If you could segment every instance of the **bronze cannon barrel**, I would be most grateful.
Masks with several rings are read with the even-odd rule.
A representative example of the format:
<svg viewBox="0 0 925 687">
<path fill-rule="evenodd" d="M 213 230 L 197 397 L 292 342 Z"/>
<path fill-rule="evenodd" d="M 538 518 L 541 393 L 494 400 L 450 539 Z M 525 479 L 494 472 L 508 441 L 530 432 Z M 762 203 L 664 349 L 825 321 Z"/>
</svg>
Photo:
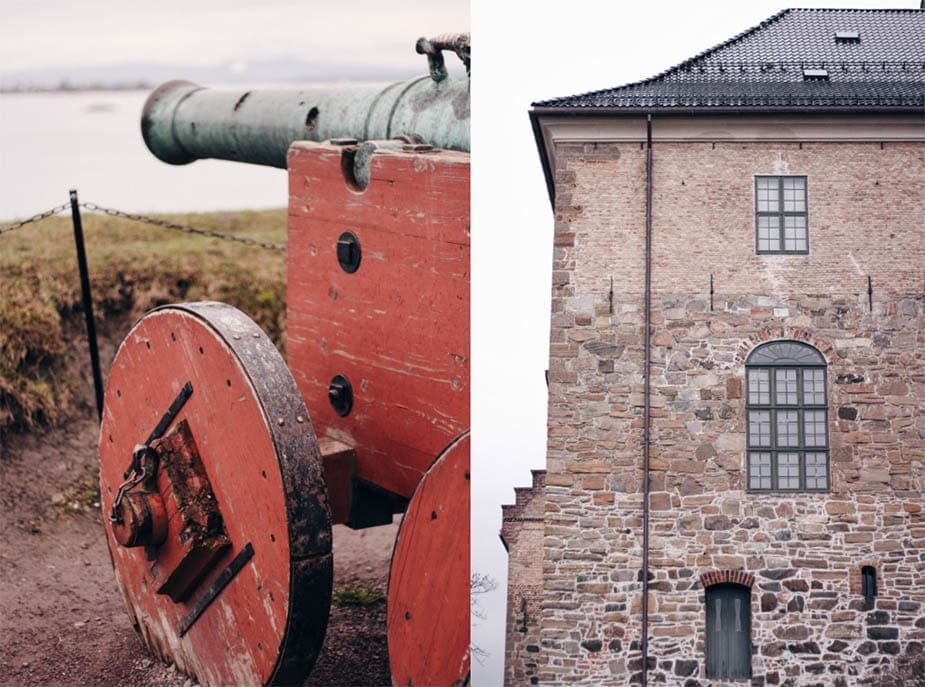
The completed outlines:
<svg viewBox="0 0 925 687">
<path fill-rule="evenodd" d="M 208 89 L 187 81 L 169 81 L 151 92 L 144 106 L 141 123 L 142 134 L 149 149 L 162 161 L 173 164 L 186 164 L 198 159 L 215 158 L 285 168 L 288 147 L 295 140 L 320 141 L 334 139 L 385 140 L 404 135 L 417 137 L 422 142 L 441 148 L 470 151 L 469 121 L 470 107 L 468 76 L 447 76 L 438 80 L 430 75 L 387 85 L 291 89 L 242 90 Z"/>
</svg>

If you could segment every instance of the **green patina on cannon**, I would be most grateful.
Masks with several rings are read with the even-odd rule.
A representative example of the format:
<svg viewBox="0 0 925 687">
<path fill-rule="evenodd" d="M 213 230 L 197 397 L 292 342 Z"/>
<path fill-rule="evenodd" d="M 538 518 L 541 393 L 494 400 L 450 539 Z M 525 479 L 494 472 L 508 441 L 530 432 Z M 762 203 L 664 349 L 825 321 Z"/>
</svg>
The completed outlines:
<svg viewBox="0 0 925 687">
<path fill-rule="evenodd" d="M 440 148 L 462 151 L 470 151 L 469 42 L 468 33 L 418 41 L 417 51 L 428 56 L 431 74 L 391 85 L 335 86 L 323 88 L 244 90 L 208 89 L 187 81 L 169 81 L 153 91 L 145 103 L 141 124 L 143 137 L 149 149 L 162 161 L 173 164 L 186 164 L 198 159 L 213 158 L 285 168 L 287 151 L 292 140 L 319 141 L 340 139 L 387 140 L 401 135 Z M 442 50 L 454 50 L 466 66 L 466 76 L 449 75 L 444 65 Z"/>
</svg>

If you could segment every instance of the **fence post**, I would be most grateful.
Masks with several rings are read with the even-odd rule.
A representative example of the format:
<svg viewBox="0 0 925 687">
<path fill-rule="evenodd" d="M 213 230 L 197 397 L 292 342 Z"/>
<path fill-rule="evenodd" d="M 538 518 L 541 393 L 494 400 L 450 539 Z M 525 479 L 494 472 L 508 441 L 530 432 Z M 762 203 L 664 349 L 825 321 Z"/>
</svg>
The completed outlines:
<svg viewBox="0 0 925 687">
<path fill-rule="evenodd" d="M 76 190 L 70 190 L 70 201 L 82 295 L 83 308 L 85 315 L 88 340 L 98 414 L 101 421 L 103 408 L 103 388 L 99 357 L 88 270 L 85 251 L 81 217 Z"/>
</svg>

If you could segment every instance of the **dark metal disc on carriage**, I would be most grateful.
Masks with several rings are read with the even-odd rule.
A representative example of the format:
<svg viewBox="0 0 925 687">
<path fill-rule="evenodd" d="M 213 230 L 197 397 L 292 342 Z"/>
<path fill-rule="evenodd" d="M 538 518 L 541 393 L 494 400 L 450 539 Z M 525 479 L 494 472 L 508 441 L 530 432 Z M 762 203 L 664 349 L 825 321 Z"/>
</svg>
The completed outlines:
<svg viewBox="0 0 925 687">
<path fill-rule="evenodd" d="M 149 649 L 206 685 L 301 684 L 311 670 L 322 643 L 328 619 L 332 581 L 331 520 L 318 445 L 304 402 L 280 354 L 259 327 L 240 311 L 220 303 L 192 303 L 155 309 L 136 324 L 119 348 L 108 381 L 99 447 L 101 504 L 117 582 L 135 626 Z"/>
<path fill-rule="evenodd" d="M 467 684 L 470 667 L 470 475 L 470 434 L 467 430 L 444 449 L 421 479 L 402 520 L 392 556 L 388 592 L 388 639 L 391 675 L 393 685 L 440 685 L 448 687 Z"/>
</svg>

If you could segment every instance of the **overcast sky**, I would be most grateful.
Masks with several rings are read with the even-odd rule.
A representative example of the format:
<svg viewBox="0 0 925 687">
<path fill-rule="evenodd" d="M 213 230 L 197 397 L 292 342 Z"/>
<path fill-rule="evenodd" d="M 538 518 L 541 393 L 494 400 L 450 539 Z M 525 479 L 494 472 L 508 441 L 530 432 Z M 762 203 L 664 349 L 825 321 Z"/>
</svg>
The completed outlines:
<svg viewBox="0 0 925 687">
<path fill-rule="evenodd" d="M 294 56 L 314 63 L 323 62 L 418 67 L 421 58 L 413 52 L 414 41 L 418 36 L 468 30 L 470 10 L 466 1 L 438 2 L 425 0 L 328 2 L 287 0 L 161 0 L 154 2 L 118 2 L 114 0 L 37 0 L 0 0 L 0 73 L 60 65 L 94 65 L 115 62 L 154 61 L 208 64 Z"/>
</svg>

